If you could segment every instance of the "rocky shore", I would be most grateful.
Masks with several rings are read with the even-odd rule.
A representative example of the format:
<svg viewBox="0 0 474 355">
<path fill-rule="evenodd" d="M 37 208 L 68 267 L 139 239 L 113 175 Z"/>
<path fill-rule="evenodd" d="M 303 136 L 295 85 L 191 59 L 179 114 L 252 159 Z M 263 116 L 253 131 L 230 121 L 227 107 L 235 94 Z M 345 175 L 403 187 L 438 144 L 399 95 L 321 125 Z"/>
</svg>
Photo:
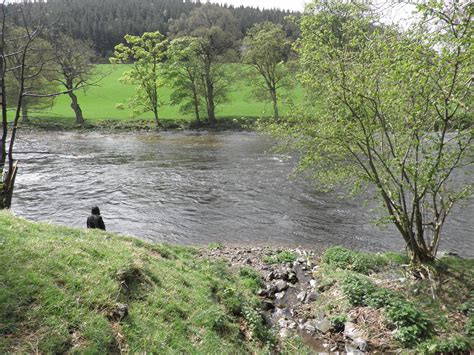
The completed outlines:
<svg viewBox="0 0 474 355">
<path fill-rule="evenodd" d="M 298 334 L 308 346 L 317 352 L 333 352 L 344 351 L 350 353 L 365 353 L 368 349 L 368 341 L 352 322 L 346 322 L 336 330 L 332 321 L 323 314 L 315 314 L 310 305 L 319 298 L 318 281 L 314 274 L 318 268 L 318 258 L 321 254 L 321 250 L 289 249 L 281 249 L 265 247 L 239 247 L 219 246 L 214 248 L 202 249 L 199 256 L 217 260 L 224 260 L 232 268 L 250 267 L 259 272 L 264 280 L 264 285 L 258 293 L 262 300 L 262 309 L 265 320 L 269 326 L 275 329 L 281 339 Z M 278 260 L 279 255 L 287 256 L 285 260 Z"/>
</svg>

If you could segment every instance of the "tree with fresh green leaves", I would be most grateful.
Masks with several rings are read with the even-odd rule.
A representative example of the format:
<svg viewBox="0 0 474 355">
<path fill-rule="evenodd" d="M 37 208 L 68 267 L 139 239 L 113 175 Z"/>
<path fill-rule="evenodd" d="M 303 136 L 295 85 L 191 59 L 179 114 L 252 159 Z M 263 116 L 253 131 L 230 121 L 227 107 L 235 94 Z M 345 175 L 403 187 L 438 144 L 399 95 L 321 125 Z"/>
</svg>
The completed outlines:
<svg viewBox="0 0 474 355">
<path fill-rule="evenodd" d="M 19 39 L 15 41 L 8 41 L 6 44 L 6 49 L 10 54 L 6 59 L 11 69 L 6 74 L 6 93 L 10 108 L 14 109 L 17 102 L 20 89 L 21 81 L 24 80 L 25 91 L 34 92 L 37 94 L 46 94 L 56 91 L 57 86 L 54 82 L 55 74 L 51 71 L 53 54 L 52 48 L 49 42 L 42 38 L 37 38 L 29 45 L 27 54 L 25 60 L 25 65 L 22 72 L 22 66 L 23 56 L 22 49 L 25 43 L 22 39 L 27 37 L 27 30 L 21 27 L 9 24 L 5 29 L 9 37 Z M 21 101 L 21 121 L 24 123 L 29 121 L 29 111 L 33 108 L 38 109 L 45 108 L 52 105 L 54 97 L 24 97 Z"/>
<path fill-rule="evenodd" d="M 418 16 L 409 28 L 402 30 L 394 26 L 384 25 L 376 13 L 360 3 L 314 1 L 306 10 L 301 20 L 301 37 L 296 47 L 299 51 L 301 70 L 299 77 L 311 96 L 300 115 L 289 117 L 284 123 L 272 126 L 276 134 L 287 137 L 301 152 L 300 169 L 310 169 L 321 186 L 330 188 L 339 183 L 353 189 L 373 191 L 386 213 L 385 222 L 394 224 L 405 242 L 407 250 L 413 262 L 428 262 L 434 260 L 440 244 L 443 226 L 454 205 L 469 195 L 472 185 L 457 183 L 453 177 L 456 172 L 472 162 L 473 119 L 472 94 L 474 55 L 472 39 L 474 32 L 472 20 L 474 8 L 473 3 L 432 1 L 418 7 Z"/>
<path fill-rule="evenodd" d="M 254 91 L 255 97 L 263 101 L 269 101 L 272 103 L 274 119 L 278 119 L 279 115 L 278 110 L 278 100 L 280 89 L 290 86 L 291 82 L 288 68 L 286 62 L 289 56 L 290 48 L 290 43 L 287 38 L 282 25 L 265 22 L 257 24 L 248 31 L 246 36 L 243 41 L 243 50 L 242 61 L 247 64 L 251 65 L 252 69 L 250 78 L 254 86 Z"/>
<path fill-rule="evenodd" d="M 162 69 L 162 65 L 166 58 L 166 53 L 169 42 L 165 38 L 160 32 L 146 32 L 141 36 L 125 35 L 125 43 L 120 44 L 115 47 L 114 56 L 109 59 L 112 64 L 116 63 L 129 64 L 132 69 L 122 74 L 121 81 L 128 84 L 137 85 L 135 96 L 131 98 L 127 106 L 132 109 L 132 115 L 139 115 L 146 112 L 152 112 L 157 126 L 160 126 L 159 113 L 159 109 L 161 102 L 158 90 L 163 84 L 164 81 Z M 122 108 L 126 106 L 119 103 L 118 107 Z"/>
<path fill-rule="evenodd" d="M 240 32 L 239 31 L 238 22 L 229 10 L 212 4 L 205 4 L 198 8 L 191 11 L 189 15 L 184 15 L 170 23 L 170 31 L 174 37 L 187 36 L 193 37 L 199 39 L 197 49 L 197 58 L 200 63 L 201 72 L 200 75 L 204 83 L 204 96 L 206 103 L 207 118 L 211 124 L 216 124 L 215 108 L 218 103 L 224 101 L 230 85 L 231 80 L 229 73 L 224 64 L 235 60 L 237 56 L 236 47 Z"/>
<path fill-rule="evenodd" d="M 200 123 L 200 114 L 203 103 L 203 83 L 201 75 L 202 71 L 201 62 L 198 57 L 200 43 L 200 39 L 186 36 L 184 37 L 179 37 L 171 41 L 167 53 L 168 58 L 165 73 L 168 82 L 174 90 L 171 95 L 170 99 L 172 104 L 177 105 L 181 104 L 181 112 L 186 113 L 193 112 L 197 122 Z"/>
<path fill-rule="evenodd" d="M 71 107 L 75 114 L 75 123 L 81 125 L 85 123 L 82 110 L 79 104 L 76 92 L 79 89 L 84 89 L 91 85 L 97 83 L 99 79 L 94 74 L 94 66 L 91 60 L 96 56 L 89 43 L 81 40 L 75 39 L 68 35 L 63 33 L 57 34 L 53 32 L 48 38 L 54 51 L 54 65 L 53 70 L 55 74 L 54 81 L 62 86 L 66 90 L 67 94 L 71 100 Z"/>
</svg>

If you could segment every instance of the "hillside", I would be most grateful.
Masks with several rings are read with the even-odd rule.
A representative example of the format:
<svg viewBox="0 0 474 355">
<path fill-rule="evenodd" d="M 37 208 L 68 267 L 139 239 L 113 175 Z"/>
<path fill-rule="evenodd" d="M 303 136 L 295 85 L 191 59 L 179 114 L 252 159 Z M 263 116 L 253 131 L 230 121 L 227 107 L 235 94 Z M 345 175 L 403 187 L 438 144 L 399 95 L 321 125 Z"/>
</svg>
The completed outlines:
<svg viewBox="0 0 474 355">
<path fill-rule="evenodd" d="M 193 249 L 143 243 L 139 240 L 83 229 L 74 229 L 41 223 L 33 223 L 13 216 L 7 212 L 0 212 L 0 333 L 0 352 L 37 353 L 60 353 L 71 351 L 90 353 L 129 351 L 133 353 L 147 351 L 158 353 L 238 353 L 259 351 L 268 338 L 258 318 L 254 318 L 257 302 L 250 289 L 255 288 L 255 281 L 231 275 L 225 265 L 197 258 Z"/>
</svg>

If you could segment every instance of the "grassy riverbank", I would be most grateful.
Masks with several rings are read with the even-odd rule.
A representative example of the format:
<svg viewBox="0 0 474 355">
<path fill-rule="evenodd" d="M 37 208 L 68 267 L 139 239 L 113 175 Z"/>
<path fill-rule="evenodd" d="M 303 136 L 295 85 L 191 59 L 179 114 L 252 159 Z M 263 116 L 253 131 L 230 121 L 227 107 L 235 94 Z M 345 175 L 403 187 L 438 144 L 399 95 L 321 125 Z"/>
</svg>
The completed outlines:
<svg viewBox="0 0 474 355">
<path fill-rule="evenodd" d="M 396 253 L 367 254 L 336 247 L 326 250 L 320 258 L 313 252 L 251 248 L 229 249 L 217 244 L 203 250 L 158 244 L 149 244 L 133 238 L 117 236 L 106 232 L 70 228 L 26 221 L 7 212 L 0 212 L 0 353 L 10 352 L 25 353 L 101 352 L 212 353 L 312 353 L 295 335 L 303 332 L 307 343 L 314 347 L 324 345 L 326 349 L 384 351 L 406 351 L 420 353 L 467 353 L 474 344 L 474 261 L 450 256 L 441 258 L 436 264 L 422 267 L 409 266 L 405 257 Z M 261 313 L 263 309 L 272 320 L 273 329 L 265 327 Z"/>
<path fill-rule="evenodd" d="M 77 91 L 78 100 L 87 123 L 94 125 L 112 125 L 104 122 L 114 122 L 118 124 L 131 121 L 146 121 L 153 125 L 152 112 L 143 114 L 136 118 L 130 118 L 130 110 L 120 110 L 116 108 L 118 103 L 125 103 L 134 93 L 134 86 L 121 83 L 119 79 L 124 71 L 128 70 L 128 65 L 119 65 L 99 64 L 97 68 L 97 77 L 104 77 L 96 85 L 88 87 L 86 91 Z M 247 81 L 243 79 L 244 72 L 250 69 L 242 64 L 231 64 L 228 69 L 235 77 L 230 89 L 227 102 L 219 104 L 216 110 L 216 116 L 224 120 L 243 119 L 253 119 L 272 116 L 273 111 L 271 103 L 267 103 L 255 100 L 251 87 Z M 30 115 L 34 122 L 51 121 L 56 120 L 60 123 L 74 123 L 74 113 L 70 106 L 70 100 L 67 95 L 61 95 L 55 99 L 54 105 L 50 108 L 39 110 L 32 108 Z M 171 121 L 174 125 L 188 122 L 193 120 L 193 114 L 184 114 L 180 111 L 178 106 L 169 104 L 169 99 L 173 89 L 167 87 L 161 87 L 159 93 L 163 103 L 159 114 L 165 125 Z M 299 87 L 285 93 L 285 99 L 281 100 L 280 111 L 284 115 L 289 109 L 288 100 L 295 102 L 301 102 L 303 97 L 303 90 Z"/>
<path fill-rule="evenodd" d="M 29 353 L 61 353 L 69 351 L 92 353 L 129 351 L 133 353 L 144 351 L 160 353 L 192 352 L 205 353 L 232 353 L 255 352 L 272 346 L 272 338 L 263 326 L 256 310 L 258 301 L 252 292 L 256 288 L 255 280 L 248 276 L 233 276 L 224 264 L 197 258 L 193 249 L 143 243 L 136 239 L 120 237 L 107 233 L 30 222 L 13 216 L 6 212 L 0 212 L 0 353 L 10 352 Z"/>
</svg>

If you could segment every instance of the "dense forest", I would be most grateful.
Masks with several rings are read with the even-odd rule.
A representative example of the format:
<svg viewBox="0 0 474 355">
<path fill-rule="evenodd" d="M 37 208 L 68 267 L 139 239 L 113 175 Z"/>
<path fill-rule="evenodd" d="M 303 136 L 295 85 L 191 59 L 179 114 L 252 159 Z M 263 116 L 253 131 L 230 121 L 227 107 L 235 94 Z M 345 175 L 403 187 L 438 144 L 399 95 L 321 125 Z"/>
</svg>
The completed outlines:
<svg viewBox="0 0 474 355">
<path fill-rule="evenodd" d="M 168 33 L 168 20 L 177 19 L 183 14 L 189 14 L 192 10 L 202 6 L 199 1 L 195 2 L 190 0 L 181 1 L 175 0 L 50 0 L 46 3 L 36 2 L 28 5 L 32 7 L 41 7 L 50 19 L 66 33 L 70 34 L 73 38 L 92 41 L 95 49 L 100 56 L 105 58 L 110 56 L 115 45 L 121 42 L 125 34 L 138 35 L 148 31 L 159 31 L 163 33 Z M 261 9 L 241 6 L 237 7 L 222 5 L 231 11 L 238 21 L 242 35 L 255 24 L 266 21 L 277 23 L 284 23 L 284 18 L 293 13 L 277 9 Z"/>
</svg>

